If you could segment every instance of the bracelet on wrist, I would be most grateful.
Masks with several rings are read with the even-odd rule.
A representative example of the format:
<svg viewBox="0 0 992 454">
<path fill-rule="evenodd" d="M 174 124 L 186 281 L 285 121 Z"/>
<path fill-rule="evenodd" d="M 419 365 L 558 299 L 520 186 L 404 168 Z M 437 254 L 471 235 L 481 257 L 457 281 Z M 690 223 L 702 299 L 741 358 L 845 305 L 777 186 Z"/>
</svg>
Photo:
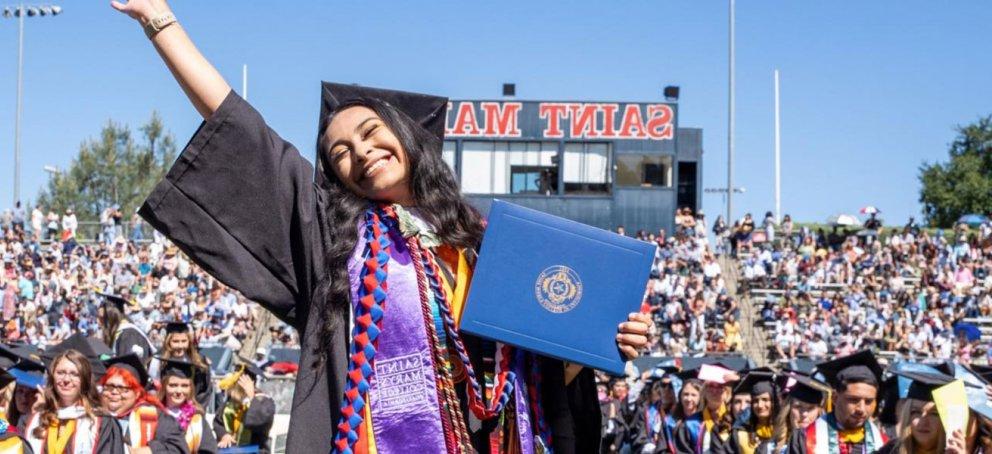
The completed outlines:
<svg viewBox="0 0 992 454">
<path fill-rule="evenodd" d="M 160 14 L 151 19 L 144 25 L 144 29 L 146 36 L 150 39 L 154 37 L 158 33 L 167 27 L 177 22 L 175 15 L 170 12 Z"/>
</svg>

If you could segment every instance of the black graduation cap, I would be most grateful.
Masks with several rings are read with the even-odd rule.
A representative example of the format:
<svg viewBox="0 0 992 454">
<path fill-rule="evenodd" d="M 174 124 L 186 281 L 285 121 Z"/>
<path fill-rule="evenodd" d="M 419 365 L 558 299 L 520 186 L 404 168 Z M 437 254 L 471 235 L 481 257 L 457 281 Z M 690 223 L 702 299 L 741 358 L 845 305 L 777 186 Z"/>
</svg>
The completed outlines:
<svg viewBox="0 0 992 454">
<path fill-rule="evenodd" d="M 898 371 L 894 373 L 912 380 L 908 389 L 907 398 L 928 401 L 933 401 L 932 391 L 955 380 L 953 376 L 925 372 L 903 371 Z"/>
<path fill-rule="evenodd" d="M 843 387 L 844 381 L 866 383 L 877 387 L 880 383 L 883 370 L 872 352 L 868 350 L 863 350 L 851 355 L 820 363 L 816 367 L 817 372 L 821 373 L 829 384 L 835 388 Z"/>
<path fill-rule="evenodd" d="M 175 376 L 187 379 L 192 379 L 196 373 L 197 367 L 195 364 L 186 361 L 173 359 L 164 359 L 160 358 L 161 362 L 161 370 L 160 374 L 163 378 L 167 376 Z"/>
<path fill-rule="evenodd" d="M 187 323 L 179 321 L 171 321 L 166 323 L 165 330 L 166 334 L 177 333 L 187 333 L 190 331 L 189 326 Z"/>
<path fill-rule="evenodd" d="M 148 382 L 149 375 L 140 357 L 133 353 L 129 353 L 124 355 L 103 360 L 104 365 L 108 370 L 113 367 L 119 368 L 127 371 L 133 375 L 144 388 Z"/>
<path fill-rule="evenodd" d="M 108 294 L 109 293 L 96 292 L 96 294 L 103 298 L 106 303 L 112 304 L 118 308 L 124 314 L 126 306 L 131 306 L 130 301 L 118 295 Z"/>
<path fill-rule="evenodd" d="M 15 378 L 5 370 L 7 368 L 2 368 L 4 369 L 0 369 L 0 389 L 5 388 L 9 384 L 15 380 Z"/>
<path fill-rule="evenodd" d="M 244 367 L 244 373 L 246 374 L 254 380 L 259 377 L 266 378 L 264 370 L 259 367 L 253 362 L 240 356 L 238 357 L 241 363 L 240 367 Z"/>
<path fill-rule="evenodd" d="M 445 123 L 448 100 L 449 98 L 417 93 L 368 87 L 357 85 L 322 82 L 321 110 L 320 117 L 322 126 L 326 127 L 323 120 L 342 105 L 368 98 L 373 98 L 388 103 L 408 116 L 441 141 L 444 137 Z"/>
<path fill-rule="evenodd" d="M 822 405 L 826 396 L 828 386 L 809 377 L 802 375 L 793 375 L 791 378 L 795 380 L 795 384 L 790 388 L 787 394 L 790 398 L 814 405 Z"/>
<path fill-rule="evenodd" d="M 417 93 L 367 87 L 351 84 L 345 84 L 322 82 L 321 87 L 321 109 L 319 121 L 318 138 L 319 141 L 327 126 L 327 118 L 341 106 L 347 104 L 360 101 L 364 99 L 373 98 L 387 103 L 408 116 L 430 133 L 438 138 L 439 143 L 443 141 L 445 128 L 448 98 Z M 318 186 L 325 181 L 324 161 L 320 155 L 315 160 Z"/>
<path fill-rule="evenodd" d="M 17 362 L 21 360 L 21 356 L 18 354 L 10 347 L 5 344 L 0 343 L 0 369 L 7 369 L 14 366 L 13 365 Z"/>
<path fill-rule="evenodd" d="M 99 360 L 113 355 L 113 351 L 108 346 L 98 339 L 86 336 L 82 333 L 75 333 L 61 343 L 49 348 L 42 354 L 42 358 L 46 357 L 50 359 L 65 351 L 72 349 L 91 359 Z"/>
<path fill-rule="evenodd" d="M 970 365 L 966 368 L 968 368 L 976 375 L 981 379 L 987 383 L 992 383 L 992 366 Z"/>
<path fill-rule="evenodd" d="M 750 393 L 753 396 L 769 393 L 776 398 L 774 382 L 775 374 L 769 371 L 763 371 L 755 370 L 747 373 L 735 387 L 733 393 L 738 394 Z"/>
</svg>

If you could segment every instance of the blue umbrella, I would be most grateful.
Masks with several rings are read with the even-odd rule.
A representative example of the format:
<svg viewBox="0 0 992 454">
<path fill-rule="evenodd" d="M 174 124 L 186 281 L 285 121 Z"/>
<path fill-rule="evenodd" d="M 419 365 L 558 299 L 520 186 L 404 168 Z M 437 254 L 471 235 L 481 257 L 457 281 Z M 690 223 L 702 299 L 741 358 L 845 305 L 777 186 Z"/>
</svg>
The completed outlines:
<svg viewBox="0 0 992 454">
<path fill-rule="evenodd" d="M 969 342 L 977 340 L 981 338 L 981 332 L 979 328 L 973 324 L 967 323 L 959 323 L 954 326 L 954 331 L 955 335 L 959 336 L 963 333 Z"/>
<path fill-rule="evenodd" d="M 977 214 L 965 214 L 959 218 L 957 222 L 965 224 L 971 227 L 977 227 L 981 225 L 989 220 L 985 215 Z"/>
</svg>

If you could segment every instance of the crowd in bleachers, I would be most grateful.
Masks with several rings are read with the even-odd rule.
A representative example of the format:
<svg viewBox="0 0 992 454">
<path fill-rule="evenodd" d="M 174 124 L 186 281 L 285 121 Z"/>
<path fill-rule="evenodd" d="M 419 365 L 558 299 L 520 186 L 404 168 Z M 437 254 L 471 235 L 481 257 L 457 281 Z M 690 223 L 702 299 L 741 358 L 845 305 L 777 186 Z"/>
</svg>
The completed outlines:
<svg viewBox="0 0 992 454">
<path fill-rule="evenodd" d="M 660 334 L 651 346 L 652 351 L 674 356 L 693 355 L 708 352 L 740 351 L 742 347 L 740 311 L 736 297 L 728 291 L 723 271 L 709 239 L 706 219 L 702 211 L 694 213 L 690 208 L 681 208 L 676 213 L 674 231 L 670 234 L 661 229 L 656 235 L 641 231 L 635 236 L 642 240 L 655 242 L 658 247 L 647 290 L 643 311 L 652 313 Z M 620 228 L 619 233 L 626 233 Z"/>
<path fill-rule="evenodd" d="M 128 312 L 133 323 L 147 333 L 154 345 L 161 345 L 166 321 L 178 320 L 191 324 L 199 344 L 221 344 L 236 351 L 257 326 L 259 308 L 222 284 L 191 262 L 161 235 L 142 227 L 140 221 L 128 222 L 117 207 L 109 207 L 101 213 L 99 228 L 92 228 L 85 239 L 80 233 L 80 223 L 70 208 L 60 216 L 38 207 L 27 210 L 18 205 L 0 214 L 0 253 L 3 262 L 0 276 L 0 294 L 3 319 L 0 335 L 4 341 L 25 343 L 42 347 L 59 343 L 74 333 L 99 334 L 97 292 L 123 296 L 129 303 Z M 276 326 L 269 337 L 276 345 L 297 345 L 296 334 L 286 326 Z"/>
<path fill-rule="evenodd" d="M 992 314 L 992 226 L 987 222 L 970 227 L 962 223 L 947 231 L 922 229 L 911 220 L 903 228 L 879 229 L 874 215 L 862 225 L 796 229 L 787 221 L 780 224 L 766 221 L 770 234 L 740 236 L 735 247 L 742 278 L 750 289 L 753 304 L 760 309 L 760 318 L 767 324 L 775 358 L 790 359 L 798 355 L 819 358 L 870 348 L 907 358 L 954 359 L 966 364 L 976 361 L 985 362 L 989 351 L 982 339 L 982 329 Z"/>
</svg>

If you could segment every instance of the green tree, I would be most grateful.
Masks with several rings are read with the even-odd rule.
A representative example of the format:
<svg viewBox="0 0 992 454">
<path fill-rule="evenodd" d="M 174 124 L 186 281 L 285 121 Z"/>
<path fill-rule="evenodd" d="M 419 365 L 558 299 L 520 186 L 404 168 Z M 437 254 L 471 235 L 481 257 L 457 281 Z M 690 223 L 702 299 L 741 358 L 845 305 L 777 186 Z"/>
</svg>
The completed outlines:
<svg viewBox="0 0 992 454">
<path fill-rule="evenodd" d="M 149 121 L 139 128 L 141 143 L 136 143 L 129 127 L 109 120 L 97 139 L 89 139 L 80 145 L 79 153 L 66 170 L 51 177 L 46 188 L 39 194 L 39 205 L 60 213 L 71 206 L 80 221 L 96 221 L 104 208 L 117 204 L 126 216 L 134 212 L 176 159 L 176 148 L 173 137 L 165 132 L 160 116 L 154 111 Z"/>
<path fill-rule="evenodd" d="M 945 163 L 921 164 L 919 177 L 922 185 L 920 201 L 923 205 L 923 213 L 929 225 L 936 227 L 951 227 L 961 215 L 973 213 L 988 214 L 992 211 L 992 116 L 982 118 L 974 123 L 957 128 L 957 136 L 949 148 L 950 161 Z"/>
</svg>

